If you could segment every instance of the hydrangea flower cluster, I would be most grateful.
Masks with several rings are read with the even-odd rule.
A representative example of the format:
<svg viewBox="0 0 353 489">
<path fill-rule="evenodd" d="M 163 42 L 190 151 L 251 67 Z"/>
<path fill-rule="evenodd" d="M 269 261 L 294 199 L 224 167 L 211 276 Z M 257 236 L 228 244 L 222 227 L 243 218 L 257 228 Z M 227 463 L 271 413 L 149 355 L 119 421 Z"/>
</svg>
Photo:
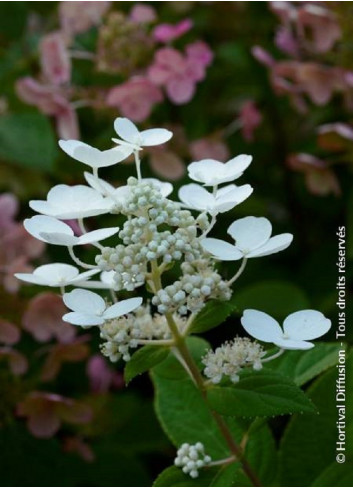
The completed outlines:
<svg viewBox="0 0 353 489">
<path fill-rule="evenodd" d="M 230 182 L 241 177 L 252 161 L 249 155 L 240 155 L 224 163 L 210 158 L 191 163 L 188 168 L 189 177 L 196 183 L 184 185 L 179 192 L 180 202 L 169 199 L 173 189 L 170 183 L 142 178 L 140 154 L 143 148 L 163 144 L 173 136 L 167 129 L 149 129 L 141 131 L 128 119 L 117 118 L 114 125 L 118 138 L 114 138 L 115 147 L 102 151 L 76 140 L 60 141 L 61 148 L 70 156 L 91 168 L 93 173 L 85 173 L 87 185 L 58 185 L 50 190 L 46 200 L 29 202 L 32 208 L 41 214 L 25 221 L 25 228 L 32 235 L 43 242 L 67 247 L 70 256 L 79 268 L 63 263 L 42 265 L 31 273 L 16 273 L 17 278 L 35 284 L 60 288 L 64 303 L 70 311 L 62 316 L 63 321 L 85 328 L 96 326 L 100 331 L 102 353 L 113 362 L 130 360 L 131 350 L 143 345 L 161 345 L 169 347 L 189 373 L 187 361 L 178 348 L 190 331 L 194 318 L 210 299 L 229 300 L 231 296 L 231 286 L 243 271 L 249 258 L 262 257 L 284 250 L 291 244 L 293 236 L 287 233 L 271 237 L 273 225 L 265 218 L 251 216 L 236 220 L 228 227 L 228 232 L 235 241 L 234 245 L 218 239 L 206 237 L 212 230 L 219 214 L 231 210 L 251 195 L 253 188 L 248 184 L 238 186 Z M 241 321 L 247 333 L 258 340 L 276 345 L 280 350 L 271 357 L 265 357 L 265 352 L 261 345 L 246 338 L 236 338 L 205 354 L 203 358 L 205 380 L 199 372 L 202 389 L 206 388 L 209 381 L 216 384 L 226 377 L 235 384 L 243 367 L 261 370 L 263 362 L 271 360 L 287 349 L 304 350 L 315 346 L 308 341 L 323 335 L 329 330 L 332 323 L 317 311 L 307 310 L 291 314 L 284 322 L 283 330 L 273 318 L 259 311 L 246 310 Z M 193 478 L 198 476 L 198 469 L 211 462 L 200 442 L 195 445 L 183 444 L 174 462 Z M 121 162 L 132 153 L 135 159 L 137 178 L 131 176 L 124 187 L 115 188 L 99 176 L 99 169 Z M 120 228 L 112 227 L 90 231 L 86 230 L 84 219 L 102 214 L 121 215 L 126 219 Z M 218 260 L 231 261 L 241 260 L 241 265 L 232 278 L 225 280 L 216 268 Z M 95 264 L 84 263 L 75 253 L 77 245 L 92 245 L 96 249 Z M 143 286 L 150 295 L 150 300 L 144 306 L 142 297 L 137 296 L 122 300 L 117 300 L 117 292 L 133 292 Z M 82 234 L 76 237 L 73 230 L 62 221 L 67 219 L 77 219 Z M 111 298 L 105 298 L 89 289 L 109 290 Z M 99 242 L 108 238 L 119 240 L 110 246 L 103 247 Z M 177 277 L 167 283 L 164 273 L 171 269 Z M 76 287 L 68 293 L 66 287 Z"/>
<path fill-rule="evenodd" d="M 251 367 L 255 370 L 259 370 L 263 367 L 261 361 L 265 354 L 265 352 L 261 345 L 246 338 L 241 338 L 237 337 L 232 341 L 223 344 L 214 351 L 210 350 L 203 358 L 203 364 L 205 365 L 204 374 L 210 379 L 212 383 L 216 384 L 220 383 L 223 377 L 229 377 L 230 382 L 235 383 L 239 381 L 239 373 L 243 367 Z"/>
<path fill-rule="evenodd" d="M 187 443 L 182 444 L 177 452 L 177 456 L 174 462 L 177 467 L 181 467 L 184 473 L 189 475 L 193 478 L 197 478 L 199 474 L 198 470 L 203 467 L 207 465 L 211 462 L 211 457 L 205 454 L 204 446 L 201 442 L 197 442 L 194 446 Z"/>
</svg>

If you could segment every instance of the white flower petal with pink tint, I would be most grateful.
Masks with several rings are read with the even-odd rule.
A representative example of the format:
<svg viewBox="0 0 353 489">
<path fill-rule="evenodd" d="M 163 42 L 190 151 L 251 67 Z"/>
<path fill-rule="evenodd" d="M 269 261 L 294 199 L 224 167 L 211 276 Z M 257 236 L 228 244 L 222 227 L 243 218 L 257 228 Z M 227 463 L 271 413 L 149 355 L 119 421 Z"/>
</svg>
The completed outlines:
<svg viewBox="0 0 353 489">
<path fill-rule="evenodd" d="M 80 274 L 78 269 L 74 266 L 61 263 L 55 263 L 51 264 L 43 265 L 37 268 L 31 273 L 15 273 L 16 278 L 29 283 L 46 286 L 55 287 L 61 287 L 78 283 L 78 282 L 86 280 L 93 275 L 99 272 L 99 270 L 90 270 Z"/>
<path fill-rule="evenodd" d="M 111 166 L 124 160 L 132 153 L 132 148 L 126 146 L 122 146 L 103 151 L 100 150 L 80 141 L 74 140 L 60 140 L 59 145 L 62 150 L 70 156 L 80 162 L 90 166 L 93 168 L 99 168 Z"/>
<path fill-rule="evenodd" d="M 106 321 L 127 314 L 140 306 L 142 302 L 142 298 L 134 298 L 121 301 L 107 308 L 104 300 L 96 293 L 83 289 L 76 289 L 71 292 L 64 294 L 63 299 L 66 306 L 73 311 L 63 316 L 63 320 L 75 325 L 79 325 L 85 328 L 102 324 Z"/>
<path fill-rule="evenodd" d="M 206 186 L 214 186 L 234 180 L 240 177 L 252 161 L 252 157 L 248 155 L 240 155 L 224 163 L 211 159 L 206 159 L 191 163 L 188 167 L 188 172 L 191 179 L 204 184 Z"/>
<path fill-rule="evenodd" d="M 103 198 L 101 194 L 92 188 L 82 185 L 71 186 L 60 184 L 52 188 L 47 195 L 47 200 L 32 200 L 29 204 L 32 209 L 42 214 L 60 219 L 75 219 L 95 216 L 106 213 L 110 211 L 111 202 L 107 199 Z"/>
<path fill-rule="evenodd" d="M 306 350 L 314 347 L 314 344 L 307 341 L 320 337 L 327 333 L 331 326 L 331 321 L 323 316 L 323 314 L 314 310 L 303 310 L 289 315 L 285 320 L 283 324 L 283 331 L 277 321 L 267 314 L 253 309 L 249 309 L 244 311 L 241 321 L 244 328 L 249 335 L 261 341 L 272 343 L 283 349 L 292 350 Z"/>
<path fill-rule="evenodd" d="M 132 121 L 126 118 L 117 117 L 114 123 L 114 128 L 118 135 L 123 141 L 115 139 L 113 141 L 119 144 L 127 144 L 137 150 L 144 146 L 153 146 L 163 144 L 172 138 L 172 132 L 165 129 L 149 129 L 140 132 Z"/>
</svg>

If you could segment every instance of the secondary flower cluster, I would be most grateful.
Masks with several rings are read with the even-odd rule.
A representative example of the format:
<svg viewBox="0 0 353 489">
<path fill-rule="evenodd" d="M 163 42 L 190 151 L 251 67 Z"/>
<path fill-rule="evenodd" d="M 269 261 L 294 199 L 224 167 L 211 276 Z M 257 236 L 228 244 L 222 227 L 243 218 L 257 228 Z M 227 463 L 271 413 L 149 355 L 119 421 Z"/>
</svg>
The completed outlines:
<svg viewBox="0 0 353 489">
<path fill-rule="evenodd" d="M 197 442 L 194 446 L 187 443 L 181 445 L 177 452 L 177 456 L 174 462 L 177 467 L 181 467 L 184 473 L 189 475 L 193 478 L 197 478 L 199 474 L 198 470 L 211 462 L 211 457 L 205 454 L 204 446 L 201 442 Z"/>
</svg>

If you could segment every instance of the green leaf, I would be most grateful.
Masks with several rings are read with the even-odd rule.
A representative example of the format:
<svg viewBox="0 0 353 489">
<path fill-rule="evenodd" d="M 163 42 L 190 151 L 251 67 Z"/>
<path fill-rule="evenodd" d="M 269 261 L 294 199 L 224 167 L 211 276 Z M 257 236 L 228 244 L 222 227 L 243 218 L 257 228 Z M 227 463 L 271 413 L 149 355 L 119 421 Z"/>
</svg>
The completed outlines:
<svg viewBox="0 0 353 489">
<path fill-rule="evenodd" d="M 126 365 L 124 372 L 124 378 L 127 385 L 134 377 L 143 373 L 155 366 L 159 363 L 163 361 L 168 356 L 169 352 L 169 348 L 163 346 L 145 345 L 140 349 L 133 354 L 130 361 Z"/>
<path fill-rule="evenodd" d="M 301 289 L 289 282 L 278 280 L 262 281 L 242 289 L 240 292 L 235 294 L 235 299 L 239 310 L 243 310 L 248 308 L 259 309 L 273 316 L 277 319 L 283 319 L 289 314 L 297 310 L 310 308 L 310 304 L 305 294 Z"/>
<path fill-rule="evenodd" d="M 278 470 L 276 443 L 270 429 L 266 423 L 252 433 L 250 431 L 248 441 L 246 445 L 245 455 L 250 465 L 255 471 L 260 481 L 262 486 L 269 486 L 276 485 L 276 479 Z M 264 421 L 262 417 L 260 421 Z M 256 424 L 255 420 L 252 424 Z"/>
<path fill-rule="evenodd" d="M 332 368 L 313 383 L 309 388 L 307 392 L 317 407 L 320 415 L 308 414 L 301 416 L 295 415 L 290 421 L 282 438 L 280 449 L 280 477 L 279 486 L 296 486 L 305 487 L 309 486 L 335 461 L 336 453 L 336 443 L 338 439 L 338 432 L 336 424 L 338 420 L 338 413 L 336 405 L 336 383 L 338 376 L 337 368 Z M 348 394 L 353 391 L 353 375 L 347 375 L 346 382 L 346 432 L 347 442 L 346 453 L 352 453 L 353 425 L 353 407 L 352 396 Z M 347 357 L 346 369 L 347 374 L 351 373 L 353 366 L 353 356 Z M 341 469 L 336 469 L 344 471 L 344 464 L 341 464 Z"/>
<path fill-rule="evenodd" d="M 53 131 L 47 117 L 38 113 L 21 113 L 5 115 L 0 118 L 0 157 L 19 164 L 36 170 L 49 171 L 53 169 L 55 160 L 57 153 L 57 146 Z"/>
<path fill-rule="evenodd" d="M 194 320 L 191 327 L 191 332 L 198 333 L 204 332 L 209 330 L 219 325 L 224 322 L 231 313 L 236 309 L 236 305 L 230 301 L 226 302 L 224 301 L 210 300 L 205 306 L 197 315 Z"/>
<path fill-rule="evenodd" d="M 266 366 L 268 368 L 279 372 L 283 375 L 292 379 L 296 384 L 300 386 L 311 380 L 322 372 L 326 370 L 337 363 L 339 345 L 336 343 L 315 343 L 315 347 L 306 351 L 287 351 L 281 356 L 269 362 Z"/>
<path fill-rule="evenodd" d="M 340 464 L 335 461 L 330 465 L 327 468 L 312 484 L 312 486 L 317 487 L 352 487 L 353 477 L 353 462 L 347 461 L 343 464 Z"/>
<path fill-rule="evenodd" d="M 313 412 L 315 409 L 311 402 L 306 396 L 303 391 L 296 386 L 291 380 L 286 378 L 279 374 L 269 371 L 263 371 L 255 373 L 244 373 L 240 381 L 232 387 L 211 387 L 208 392 L 208 397 L 211 407 L 221 414 L 228 416 L 254 417 L 259 416 L 273 416 L 277 415 L 290 414 L 294 412 Z"/>
<path fill-rule="evenodd" d="M 183 473 L 182 469 L 175 466 L 171 466 L 164 470 L 157 478 L 153 484 L 153 487 L 209 487 L 212 481 L 220 470 L 219 467 L 209 468 L 200 470 L 199 477 L 195 479 L 193 479 L 189 476 Z"/>
</svg>

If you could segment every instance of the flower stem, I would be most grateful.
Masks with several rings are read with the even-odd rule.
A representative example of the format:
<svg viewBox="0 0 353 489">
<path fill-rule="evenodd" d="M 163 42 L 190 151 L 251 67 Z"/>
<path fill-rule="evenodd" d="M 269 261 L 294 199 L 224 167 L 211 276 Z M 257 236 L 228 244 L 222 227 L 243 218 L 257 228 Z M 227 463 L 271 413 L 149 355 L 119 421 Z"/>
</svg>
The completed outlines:
<svg viewBox="0 0 353 489">
<path fill-rule="evenodd" d="M 139 181 L 142 179 L 141 172 L 141 163 L 139 155 L 139 151 L 137 150 L 135 150 L 134 153 L 136 167 L 137 173 L 137 177 Z"/>
<path fill-rule="evenodd" d="M 68 249 L 70 256 L 75 263 L 83 268 L 88 269 L 95 269 L 98 267 L 96 266 L 87 264 L 81 261 L 75 254 L 72 246 L 68 246 Z"/>
<path fill-rule="evenodd" d="M 236 274 L 230 279 L 227 283 L 228 286 L 232 285 L 240 276 L 244 270 L 247 262 L 247 258 L 245 256 L 243 259 L 240 267 Z"/>
<path fill-rule="evenodd" d="M 262 363 L 267 362 L 279 357 L 280 356 L 285 352 L 285 349 L 281 348 L 280 347 L 279 351 L 272 355 L 272 356 L 262 359 Z"/>
<path fill-rule="evenodd" d="M 179 355 L 182 359 L 181 363 L 189 374 L 202 395 L 204 401 L 208 407 L 220 430 L 232 454 L 242 465 L 244 471 L 254 486 L 262 486 L 257 476 L 253 471 L 245 457 L 241 448 L 235 441 L 226 423 L 222 417 L 209 406 L 207 395 L 207 388 L 202 375 L 189 350 L 186 343 L 186 339 L 179 330 L 171 312 L 165 314 L 167 322 L 175 342 L 174 347 L 178 351 L 177 358 Z M 154 292 L 158 291 L 162 288 L 161 275 L 159 271 L 157 260 L 151 260 L 151 275 Z"/>
</svg>

